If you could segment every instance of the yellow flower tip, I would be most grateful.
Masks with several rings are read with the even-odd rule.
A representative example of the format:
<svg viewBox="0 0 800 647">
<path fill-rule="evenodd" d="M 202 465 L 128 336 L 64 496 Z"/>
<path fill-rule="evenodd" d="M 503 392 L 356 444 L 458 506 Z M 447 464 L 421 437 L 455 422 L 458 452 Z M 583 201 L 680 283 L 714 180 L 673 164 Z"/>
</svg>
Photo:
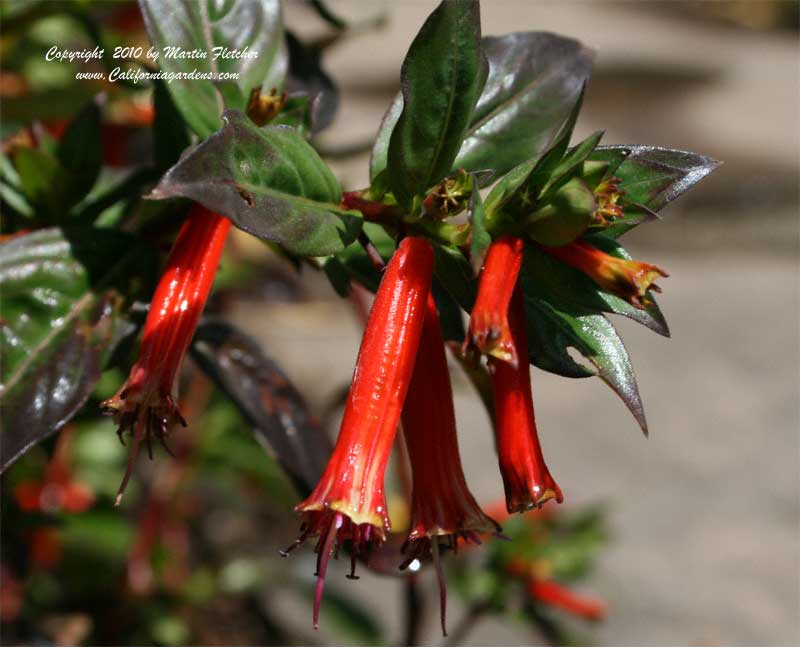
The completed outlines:
<svg viewBox="0 0 800 647">
<path fill-rule="evenodd" d="M 659 277 L 665 278 L 669 276 L 667 272 L 660 268 L 652 264 L 628 261 L 638 266 L 630 275 L 630 282 L 635 289 L 634 293 L 630 295 L 630 300 L 633 305 L 638 308 L 643 309 L 649 306 L 653 302 L 647 293 L 651 290 L 658 293 L 662 292 L 661 288 L 654 283 Z"/>
<path fill-rule="evenodd" d="M 473 312 L 473 316 L 470 321 L 470 329 L 467 343 L 464 348 L 465 352 L 474 349 L 481 353 L 511 364 L 515 369 L 518 365 L 518 356 L 511 337 L 511 333 L 507 318 L 495 312 Z"/>
</svg>

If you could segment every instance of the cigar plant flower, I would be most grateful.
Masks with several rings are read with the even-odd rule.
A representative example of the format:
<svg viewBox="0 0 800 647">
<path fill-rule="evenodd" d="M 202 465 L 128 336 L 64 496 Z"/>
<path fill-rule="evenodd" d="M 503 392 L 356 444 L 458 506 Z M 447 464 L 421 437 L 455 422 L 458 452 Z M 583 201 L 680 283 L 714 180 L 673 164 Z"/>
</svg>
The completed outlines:
<svg viewBox="0 0 800 647">
<path fill-rule="evenodd" d="M 103 412 L 114 417 L 121 441 L 125 432 L 130 433 L 132 446 L 128 464 L 117 498 L 118 504 L 127 485 L 141 441 L 145 440 L 152 457 L 151 443 L 153 435 L 163 444 L 170 430 L 177 424 L 187 426 L 177 406 L 179 371 L 211 289 L 230 225 L 229 220 L 198 205 L 191 210 L 178 234 L 153 297 L 145 324 L 139 356 L 126 381 L 115 395 L 102 403 Z"/>
<path fill-rule="evenodd" d="M 384 476 L 412 374 L 422 331 L 433 268 L 433 254 L 430 244 L 421 238 L 407 237 L 402 240 L 385 271 L 368 319 L 358 356 L 338 438 L 329 462 L 312 494 L 295 508 L 304 518 L 298 545 L 311 537 L 318 537 L 317 584 L 314 609 L 314 626 L 318 626 L 320 604 L 329 558 L 343 540 L 351 541 L 351 578 L 354 574 L 357 555 L 366 553 L 370 543 L 380 544 L 391 530 L 385 494 Z"/>
<path fill-rule="evenodd" d="M 433 297 L 429 294 L 421 339 L 412 378 L 403 409 L 402 420 L 404 435 L 412 470 L 413 486 L 411 501 L 411 523 L 404 550 L 407 554 L 406 565 L 415 559 L 432 555 L 439 577 L 442 632 L 446 635 L 446 586 L 439 559 L 440 547 L 457 550 L 459 540 L 480 544 L 479 534 L 500 532 L 500 526 L 483 512 L 468 488 L 460 460 L 451 385 L 438 313 Z"/>
</svg>

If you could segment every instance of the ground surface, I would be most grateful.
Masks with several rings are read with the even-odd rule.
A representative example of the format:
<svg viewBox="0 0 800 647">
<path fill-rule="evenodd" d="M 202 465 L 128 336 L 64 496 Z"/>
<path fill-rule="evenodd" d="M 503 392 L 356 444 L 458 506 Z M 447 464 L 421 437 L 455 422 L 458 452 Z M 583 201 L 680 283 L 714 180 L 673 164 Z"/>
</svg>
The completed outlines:
<svg viewBox="0 0 800 647">
<path fill-rule="evenodd" d="M 673 332 L 669 341 L 624 320 L 619 325 L 635 364 L 652 432 L 645 441 L 620 402 L 599 380 L 570 381 L 537 371 L 533 375 L 537 416 L 551 467 L 570 503 L 608 501 L 614 540 L 587 587 L 611 602 L 611 616 L 593 635 L 601 645 L 800 645 L 798 578 L 800 572 L 798 368 L 797 158 L 798 70 L 796 36 L 769 36 L 685 21 L 674 7 L 664 14 L 634 4 L 485 2 L 485 34 L 527 28 L 549 29 L 579 37 L 598 49 L 598 70 L 577 135 L 606 126 L 608 142 L 662 144 L 693 149 L 727 161 L 694 199 L 674 206 L 665 222 L 652 225 L 629 240 L 633 253 L 670 270 L 660 302 Z M 242 305 L 236 316 L 287 368 L 317 407 L 350 376 L 359 340 L 358 325 L 347 303 L 321 296 L 310 304 Z M 397 84 L 398 67 L 407 45 L 432 3 L 415 1 L 394 8 L 389 29 L 342 45 L 329 57 L 329 66 L 349 97 L 328 142 L 334 144 L 371 136 Z M 463 379 L 455 382 L 461 444 L 469 480 L 481 500 L 495 500 L 502 491 L 499 475 L 485 464 L 492 445 L 485 415 Z M 400 594 L 391 583 L 366 577 L 358 591 L 395 628 L 401 623 L 390 615 Z M 530 644 L 531 636 L 512 623 L 487 622 L 472 634 L 469 644 Z M 364 157 L 339 164 L 340 174 L 351 189 L 367 182 Z M 289 19 L 314 32 L 297 8 L 289 10 Z M 426 639 L 437 641 L 433 618 Z M 451 618 L 460 616 L 454 600 Z"/>
</svg>

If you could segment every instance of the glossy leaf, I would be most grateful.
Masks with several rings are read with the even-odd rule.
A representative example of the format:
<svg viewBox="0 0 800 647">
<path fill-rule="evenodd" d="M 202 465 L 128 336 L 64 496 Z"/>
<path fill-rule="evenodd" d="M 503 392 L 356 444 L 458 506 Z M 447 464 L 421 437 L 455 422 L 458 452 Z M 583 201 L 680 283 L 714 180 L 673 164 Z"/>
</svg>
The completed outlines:
<svg viewBox="0 0 800 647">
<path fill-rule="evenodd" d="M 426 21 L 413 41 L 402 66 L 401 77 L 403 109 L 391 135 L 388 154 L 389 184 L 400 205 L 408 207 L 415 196 L 420 195 L 448 174 L 463 140 L 474 107 L 479 97 L 488 73 L 488 67 L 481 44 L 479 3 L 475 0 L 443 0 Z"/>
<path fill-rule="evenodd" d="M 221 130 L 190 150 L 163 177 L 150 196 L 156 199 L 186 197 L 230 218 L 236 226 L 259 237 L 279 243 L 290 253 L 307 256 L 322 256 L 340 251 L 357 238 L 362 222 L 361 218 L 339 209 L 341 190 L 337 180 L 310 145 L 294 129 L 279 126 L 259 128 L 241 113 L 230 110 L 224 114 L 225 125 Z"/>
<path fill-rule="evenodd" d="M 142 285 L 152 273 L 154 258 L 149 251 L 121 232 L 85 228 L 65 231 L 53 227 L 18 236 L 0 245 L 0 276 L 3 286 L 2 319 L 2 388 L 0 392 L 0 408 L 2 420 L 2 441 L 0 445 L 0 468 L 4 469 L 33 445 L 59 430 L 82 406 L 92 391 L 120 329 L 118 318 L 120 296 Z"/>
<path fill-rule="evenodd" d="M 593 314 L 580 308 L 561 304 L 557 307 L 549 301 L 547 292 L 527 271 L 520 275 L 523 288 L 528 329 L 531 362 L 541 369 L 568 377 L 586 377 L 598 374 L 620 397 L 629 409 L 646 435 L 647 425 L 633 369 L 626 350 L 614 327 L 603 315 Z M 591 368 L 578 363 L 569 354 L 570 347 L 584 356 L 591 364 Z"/>
<path fill-rule="evenodd" d="M 612 146 L 598 148 L 589 159 L 604 159 L 625 150 L 629 151 L 625 158 L 612 173 L 620 179 L 620 188 L 624 193 L 623 198 L 626 205 L 632 205 L 627 211 L 636 211 L 636 205 L 642 205 L 651 211 L 656 212 L 678 197 L 717 168 L 722 162 L 691 152 L 647 146 Z M 607 230 L 608 235 L 618 237 L 646 218 L 638 218 L 634 223 L 615 225 Z"/>
<path fill-rule="evenodd" d="M 495 177 L 506 173 L 526 160 L 539 157 L 551 148 L 571 113 L 591 72 L 593 53 L 576 41 L 545 32 L 520 32 L 497 37 L 491 36 L 483 38 L 483 48 L 489 64 L 489 73 L 480 98 L 470 119 L 470 124 L 453 167 L 471 170 L 493 169 Z M 386 152 L 389 137 L 402 109 L 402 97 L 398 95 L 385 115 L 373 149 L 370 174 L 372 180 L 386 167 Z"/>
<path fill-rule="evenodd" d="M 530 174 L 520 185 L 520 189 L 534 201 L 540 197 L 543 190 L 549 183 L 552 176 L 557 172 L 567 153 L 569 145 L 582 105 L 585 85 L 581 90 L 574 105 L 566 120 L 561 126 L 555 137 L 551 147 L 536 157 L 538 161 Z M 524 164 L 519 166 L 524 168 Z"/>
<path fill-rule="evenodd" d="M 520 32 L 498 37 L 484 38 L 484 48 L 491 68 L 484 90 L 472 116 L 470 127 L 454 166 L 474 170 L 491 168 L 498 174 L 503 174 L 518 164 L 549 149 L 573 109 L 591 72 L 593 53 L 577 41 L 544 32 Z"/>
<path fill-rule="evenodd" d="M 176 79 L 167 85 L 176 105 L 193 131 L 203 139 L 222 127 L 220 116 L 225 108 L 244 109 L 251 89 L 262 84 L 267 89 L 282 87 L 287 65 L 283 39 L 280 4 L 277 0 L 250 0 L 246 2 L 227 0 L 139 0 L 150 40 L 160 53 L 158 61 L 162 70 L 168 73 L 189 73 L 196 69 L 202 73 L 239 73 L 238 80 L 224 82 L 225 101 L 211 79 Z M 259 53 L 255 58 L 213 58 L 215 47 Z M 164 48 L 179 47 L 186 51 L 199 50 L 208 54 L 206 58 L 190 58 L 168 57 Z"/>
<path fill-rule="evenodd" d="M 279 462 L 303 496 L 310 493 L 322 473 L 333 446 L 317 421 L 310 413 L 304 399 L 278 365 L 263 353 L 257 342 L 232 326 L 223 322 L 203 322 L 197 329 L 191 349 L 192 356 L 225 394 L 229 397 L 252 426 L 257 438 Z"/>
<path fill-rule="evenodd" d="M 370 161 L 370 181 L 374 185 L 379 175 L 386 171 L 388 160 L 388 152 L 390 140 L 395 126 L 400 117 L 404 106 L 402 93 L 398 93 L 393 100 L 383 117 L 372 149 Z"/>
</svg>

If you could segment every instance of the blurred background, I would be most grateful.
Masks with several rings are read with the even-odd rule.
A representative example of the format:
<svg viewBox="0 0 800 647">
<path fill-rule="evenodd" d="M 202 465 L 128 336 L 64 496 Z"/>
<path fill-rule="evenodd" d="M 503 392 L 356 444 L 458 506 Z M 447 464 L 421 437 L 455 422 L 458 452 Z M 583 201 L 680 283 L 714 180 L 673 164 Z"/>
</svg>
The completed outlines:
<svg viewBox="0 0 800 647">
<path fill-rule="evenodd" d="M 608 541 L 580 588 L 606 600 L 606 621 L 581 630 L 590 643 L 617 645 L 786 645 L 800 642 L 800 429 L 798 221 L 799 86 L 798 7 L 797 2 L 538 2 L 504 0 L 483 3 L 483 34 L 543 29 L 581 40 L 596 51 L 596 66 L 574 138 L 605 128 L 604 144 L 649 144 L 690 150 L 724 161 L 724 165 L 664 212 L 664 220 L 640 227 L 625 239 L 630 253 L 670 271 L 659 300 L 673 334 L 669 340 L 615 317 L 634 363 L 650 427 L 650 439 L 644 438 L 620 401 L 598 380 L 568 380 L 533 369 L 538 425 L 550 468 L 565 492 L 567 511 L 602 505 Z M 152 598 L 154 627 L 146 639 L 170 645 L 192 640 L 212 644 L 259 639 L 258 625 L 289 622 L 300 645 L 327 639 L 311 630 L 308 595 L 313 569 L 310 549 L 282 563 L 274 552 L 292 541 L 296 529 L 288 509 L 296 500 L 290 484 L 237 430 L 236 412 L 217 406 L 186 415 L 202 432 L 200 473 L 215 480 L 197 483 L 179 515 L 196 520 L 201 500 L 215 511 L 187 530 L 164 531 L 164 561 L 196 532 L 211 538 L 209 551 L 190 573 L 176 574 L 200 601 L 192 611 L 159 617 L 158 597 Z M 335 433 L 338 412 L 330 406 L 350 378 L 362 326 L 349 301 L 337 298 L 321 273 L 296 275 L 275 257 L 225 305 L 233 320 L 257 339 L 300 389 L 312 409 Z M 327 3 L 341 16 L 360 19 L 385 12 L 383 25 L 343 39 L 325 50 L 324 65 L 341 90 L 337 120 L 319 139 L 347 190 L 368 185 L 368 153 L 347 154 L 373 138 L 385 109 L 398 89 L 399 69 L 409 43 L 436 2 L 372 3 L 340 0 Z M 488 417 L 466 379 L 454 368 L 454 385 L 462 455 L 469 483 L 480 502 L 493 503 L 503 495 L 499 473 L 486 462 L 493 449 Z M 343 580 L 344 564 L 335 565 L 330 598 L 343 588 L 365 616 L 350 621 L 368 630 L 346 635 L 360 645 L 403 634 L 402 586 L 364 570 L 357 586 Z M 101 422 L 77 439 L 85 476 L 97 496 L 114 494 L 123 453 L 108 422 Z M 142 538 L 110 508 L 91 524 L 77 525 L 68 539 L 98 551 L 128 550 Z M 487 613 L 461 644 L 527 644 L 539 640 L 527 625 Z M 285 23 L 305 41 L 323 37 L 330 28 L 302 2 L 286 2 Z M 44 618 L 60 630 L 41 635 L 86 637 L 80 613 Z M 264 581 L 276 586 L 250 608 L 228 602 L 224 594 L 263 588 Z M 435 596 L 430 595 L 422 643 L 440 643 Z M 263 258 L 263 246 L 244 235 L 232 242 L 242 257 Z M 192 613 L 209 614 L 205 635 L 186 634 Z M 449 614 L 454 625 L 466 610 L 460 596 L 451 594 Z M 215 401 L 208 383 L 191 382 L 199 402 Z M 45 599 L 56 584 L 43 575 L 37 595 Z M 147 478 L 157 479 L 166 456 L 159 452 Z M 4 495 L 4 527 L 18 518 Z M 290 577 L 301 579 L 291 595 L 279 592 Z M 27 461 L 31 473 L 46 459 L 34 453 Z M 115 621 L 125 624 L 125 603 L 115 606 Z M 23 464 L 13 483 L 26 481 Z M 4 76 L 3 98 L 14 79 Z M 259 501 L 268 489 L 271 506 Z M 373 621 L 383 629 L 369 633 Z"/>
</svg>

